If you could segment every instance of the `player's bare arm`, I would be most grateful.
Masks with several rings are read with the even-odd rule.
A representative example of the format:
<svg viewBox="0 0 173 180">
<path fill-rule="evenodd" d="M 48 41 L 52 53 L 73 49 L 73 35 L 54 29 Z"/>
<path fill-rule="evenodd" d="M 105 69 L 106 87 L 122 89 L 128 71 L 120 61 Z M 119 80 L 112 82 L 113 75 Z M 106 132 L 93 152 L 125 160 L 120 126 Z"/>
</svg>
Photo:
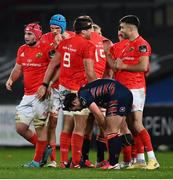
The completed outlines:
<svg viewBox="0 0 173 180">
<path fill-rule="evenodd" d="M 103 78 L 111 78 L 112 80 L 114 73 L 114 72 L 109 66 L 108 62 L 106 62 L 106 67 L 103 74 Z"/>
<path fill-rule="evenodd" d="M 106 62 L 108 67 L 114 71 L 115 72 L 116 71 L 115 64 L 116 61 L 114 60 L 111 54 L 110 49 L 113 44 L 110 40 L 106 40 L 105 42 L 104 40 L 104 51 L 106 56 L 107 62 Z"/>
<path fill-rule="evenodd" d="M 114 73 L 112 69 L 113 68 L 113 64 L 112 57 L 110 53 L 110 49 L 113 44 L 112 41 L 111 41 L 108 39 L 107 39 L 103 41 L 104 50 L 106 57 L 107 61 L 106 59 L 106 67 L 104 71 L 103 78 L 111 78 L 113 77 L 113 73 Z M 108 62 L 109 61 L 111 62 Z"/>
<path fill-rule="evenodd" d="M 60 71 L 60 67 L 58 65 L 57 68 L 55 70 L 54 74 L 50 83 L 52 83 L 52 84 L 58 80 L 59 79 Z"/>
<path fill-rule="evenodd" d="M 94 115 L 96 119 L 100 129 L 101 129 L 102 133 L 103 132 L 106 126 L 105 118 L 99 107 L 97 106 L 95 102 L 94 102 L 90 104 L 89 108 L 90 110 Z"/>
<path fill-rule="evenodd" d="M 13 82 L 17 80 L 20 76 L 22 73 L 22 66 L 16 63 L 12 71 L 11 72 L 11 73 L 6 83 L 6 86 L 7 90 L 12 91 L 12 86 Z"/>
<path fill-rule="evenodd" d="M 88 82 L 90 82 L 97 79 L 96 74 L 94 70 L 94 61 L 91 59 L 84 59 L 83 61 L 86 75 Z"/>
<path fill-rule="evenodd" d="M 123 60 L 122 59 L 118 59 L 117 58 L 116 63 L 114 67 L 117 69 L 121 70 L 125 70 L 133 72 L 146 72 L 148 68 L 149 62 L 149 57 L 147 56 L 141 56 L 139 59 L 139 63 L 137 64 L 127 64 L 123 63 Z"/>
<path fill-rule="evenodd" d="M 36 97 L 40 100 L 44 98 L 46 94 L 47 89 L 49 86 L 49 84 L 51 80 L 56 68 L 60 65 L 61 55 L 59 52 L 56 52 L 55 56 L 53 58 L 50 62 L 47 69 L 43 80 L 43 84 L 38 88 Z"/>
</svg>

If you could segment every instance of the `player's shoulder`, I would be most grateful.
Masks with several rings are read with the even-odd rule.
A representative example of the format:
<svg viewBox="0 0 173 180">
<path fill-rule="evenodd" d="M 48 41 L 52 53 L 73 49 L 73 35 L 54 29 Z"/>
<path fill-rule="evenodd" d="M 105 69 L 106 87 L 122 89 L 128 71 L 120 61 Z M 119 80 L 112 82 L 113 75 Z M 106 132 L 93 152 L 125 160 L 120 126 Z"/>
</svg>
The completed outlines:
<svg viewBox="0 0 173 180">
<path fill-rule="evenodd" d="M 28 45 L 25 44 L 21 45 L 18 49 L 18 51 L 24 51 L 28 49 Z"/>
<path fill-rule="evenodd" d="M 100 35 L 96 32 L 91 32 L 91 40 L 94 41 L 102 41 L 103 39 L 101 35 Z"/>
<path fill-rule="evenodd" d="M 141 36 L 139 36 L 137 43 L 140 44 L 144 44 L 149 45 L 149 42 Z"/>
<path fill-rule="evenodd" d="M 22 58 L 24 54 L 26 52 L 28 52 L 29 46 L 25 44 L 24 44 L 20 46 L 17 51 L 17 56 L 21 56 Z M 22 56 L 21 55 L 22 53 Z"/>
<path fill-rule="evenodd" d="M 90 39 L 86 39 L 86 38 L 80 35 L 77 35 L 77 34 L 73 37 L 72 37 L 74 41 L 82 47 L 90 46 L 94 46 L 95 48 L 95 46 L 94 42 Z"/>
<path fill-rule="evenodd" d="M 75 36 L 75 32 L 71 31 L 65 31 L 63 34 L 64 39 L 68 39 L 74 36 Z"/>
<path fill-rule="evenodd" d="M 50 40 L 51 42 L 53 38 L 54 40 L 53 33 L 52 32 L 48 32 L 48 33 L 43 34 L 40 40 L 42 43 L 48 43 Z"/>
<path fill-rule="evenodd" d="M 138 37 L 137 46 L 140 52 L 144 52 L 151 51 L 151 47 L 147 40 L 146 40 L 142 37 L 140 35 L 139 39 Z"/>
<path fill-rule="evenodd" d="M 47 37 L 52 36 L 52 32 L 48 32 L 44 34 L 43 34 L 41 38 L 43 38 Z"/>
<path fill-rule="evenodd" d="M 73 41 L 73 35 L 72 37 L 66 38 L 61 40 L 58 46 L 59 47 L 66 44 L 70 44 L 73 43 L 74 39 Z"/>
</svg>

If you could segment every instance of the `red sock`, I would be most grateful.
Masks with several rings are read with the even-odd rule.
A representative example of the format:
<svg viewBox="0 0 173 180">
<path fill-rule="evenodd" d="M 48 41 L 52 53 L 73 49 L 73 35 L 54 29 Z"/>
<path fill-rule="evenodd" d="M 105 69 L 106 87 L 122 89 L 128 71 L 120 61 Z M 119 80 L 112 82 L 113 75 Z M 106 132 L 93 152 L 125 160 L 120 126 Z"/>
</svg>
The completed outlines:
<svg viewBox="0 0 173 180">
<path fill-rule="evenodd" d="M 139 134 L 141 140 L 147 152 L 149 151 L 153 151 L 153 149 L 150 136 L 147 130 L 145 129 L 143 129 Z"/>
<path fill-rule="evenodd" d="M 72 161 L 74 165 L 80 164 L 79 163 L 81 158 L 82 152 L 83 141 L 84 137 L 80 135 L 73 133 L 75 134 L 72 134 L 71 142 L 72 148 Z"/>
<path fill-rule="evenodd" d="M 68 162 L 68 153 L 70 148 L 71 140 L 71 134 L 69 133 L 61 132 L 60 139 L 60 162 Z"/>
<path fill-rule="evenodd" d="M 46 147 L 47 145 L 47 141 L 43 141 L 37 140 L 36 146 L 35 149 L 34 161 L 39 162 L 41 161 Z"/>
<path fill-rule="evenodd" d="M 135 144 L 133 145 L 132 146 L 132 156 L 133 160 L 135 158 L 137 158 L 137 149 Z"/>
<path fill-rule="evenodd" d="M 52 152 L 50 157 L 51 161 L 56 161 L 56 143 L 51 143 L 50 145 L 52 148 Z"/>
<path fill-rule="evenodd" d="M 33 144 L 35 146 L 37 142 L 37 136 L 35 132 L 33 135 L 29 140 L 29 142 Z"/>
<path fill-rule="evenodd" d="M 131 154 L 132 150 L 132 146 L 130 145 L 131 146 L 127 146 L 123 147 L 123 156 L 124 162 L 131 162 L 132 156 Z"/>
<path fill-rule="evenodd" d="M 144 146 L 142 142 L 139 134 L 135 136 L 134 135 L 134 140 L 137 153 L 137 154 L 142 153 L 144 153 Z"/>
</svg>

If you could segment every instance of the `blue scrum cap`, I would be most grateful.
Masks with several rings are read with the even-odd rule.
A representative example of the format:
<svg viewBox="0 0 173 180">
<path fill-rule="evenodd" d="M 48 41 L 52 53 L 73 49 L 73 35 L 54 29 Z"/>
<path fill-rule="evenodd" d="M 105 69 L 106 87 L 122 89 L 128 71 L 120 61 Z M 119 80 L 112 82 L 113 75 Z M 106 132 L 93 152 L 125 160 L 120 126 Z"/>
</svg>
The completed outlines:
<svg viewBox="0 0 173 180">
<path fill-rule="evenodd" d="M 51 17 L 49 25 L 55 25 L 60 27 L 61 29 L 61 34 L 64 33 L 65 29 L 66 31 L 66 19 L 63 15 L 59 14 L 55 14 L 57 15 L 54 15 Z"/>
</svg>

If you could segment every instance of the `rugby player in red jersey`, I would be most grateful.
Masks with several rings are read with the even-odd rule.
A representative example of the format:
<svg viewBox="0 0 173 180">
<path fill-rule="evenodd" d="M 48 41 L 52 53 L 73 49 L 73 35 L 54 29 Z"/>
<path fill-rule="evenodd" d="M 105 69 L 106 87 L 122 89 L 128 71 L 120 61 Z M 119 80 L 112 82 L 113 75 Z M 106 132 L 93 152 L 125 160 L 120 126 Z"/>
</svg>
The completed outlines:
<svg viewBox="0 0 173 180">
<path fill-rule="evenodd" d="M 29 163 L 24 165 L 24 167 L 29 167 L 33 168 L 36 167 L 40 167 L 40 162 L 42 159 L 44 151 L 47 145 L 47 134 L 45 125 L 48 113 L 48 99 L 40 101 L 36 96 L 37 88 L 42 84 L 45 72 L 47 68 L 50 61 L 49 52 L 49 48 L 46 44 L 42 44 L 40 41 L 42 34 L 41 26 L 37 23 L 31 23 L 26 26 L 24 30 L 24 34 L 25 44 L 19 47 L 17 55 L 16 63 L 6 83 L 6 87 L 8 90 L 12 90 L 12 86 L 15 81 L 19 78 L 21 74 L 23 74 L 24 82 L 24 95 L 20 103 L 16 109 L 16 131 L 27 140 L 36 146 L 35 149 L 35 154 L 33 160 Z M 36 134 L 31 131 L 28 126 L 33 122 L 35 128 Z"/>
<path fill-rule="evenodd" d="M 95 51 L 95 45 L 89 40 L 92 30 L 92 23 L 93 25 L 92 19 L 88 16 L 79 16 L 74 22 L 74 30 L 76 35 L 68 39 L 62 41 L 59 45 L 55 55 L 48 68 L 44 79 L 43 81 L 45 85 L 49 83 L 54 70 L 60 64 L 60 75 L 59 79 L 60 87 L 60 93 L 62 94 L 67 92 L 77 92 L 80 87 L 88 82 L 92 81 L 96 79 L 96 75 L 94 71 Z M 84 132 L 86 125 L 89 112 L 86 108 L 85 110 L 73 112 L 64 111 L 64 120 L 63 129 L 61 133 L 60 140 L 60 167 L 65 168 L 68 162 L 68 154 L 71 144 L 72 152 L 72 163 L 71 167 L 79 168 L 80 167 L 79 163 L 81 158 L 81 152 L 83 141 Z M 46 86 L 41 86 L 38 91 L 38 94 L 41 99 L 46 93 Z"/>
<path fill-rule="evenodd" d="M 123 142 L 123 149 L 122 147 L 123 155 L 123 163 L 121 163 L 121 167 L 123 168 L 127 168 L 127 167 L 131 166 L 132 160 L 132 147 L 133 141 L 131 133 L 128 128 L 126 121 L 125 120 L 122 122 L 122 126 L 120 132 L 122 136 Z M 116 60 L 118 58 L 120 58 L 123 50 L 127 45 L 129 40 L 128 39 L 124 39 L 123 34 L 118 29 L 118 36 L 119 42 L 116 43 L 110 48 L 110 52 L 112 56 L 112 58 Z M 115 81 L 118 75 L 119 71 L 115 71 L 114 76 Z M 133 152 L 135 152 L 134 150 Z"/>
<path fill-rule="evenodd" d="M 54 76 L 51 81 L 50 86 L 51 91 L 50 102 L 50 112 L 48 124 L 48 141 L 49 145 L 46 150 L 45 154 L 49 154 L 51 153 L 50 158 L 51 162 L 46 166 L 51 167 L 57 167 L 56 158 L 56 129 L 59 111 L 62 106 L 62 104 L 60 100 L 59 87 L 59 81 L 57 78 L 59 75 L 59 67 L 58 67 L 55 72 Z M 59 14 L 54 14 L 51 18 L 49 23 L 51 31 L 47 33 L 42 35 L 41 41 L 44 43 L 47 43 L 50 47 L 51 48 L 50 55 L 52 58 L 54 55 L 56 50 L 61 40 L 69 38 L 74 35 L 74 32 L 66 31 L 66 19 L 63 15 Z M 51 151 L 53 152 L 49 152 L 50 151 Z"/>
<path fill-rule="evenodd" d="M 132 115 L 128 119 L 128 124 L 131 131 L 133 135 L 136 139 L 140 139 L 147 152 L 148 158 L 148 162 L 146 166 L 143 153 L 142 153 L 137 156 L 137 162 L 131 167 L 134 168 L 157 169 L 160 165 L 156 159 L 153 149 L 151 141 L 150 136 L 147 131 L 144 127 L 142 122 L 143 114 L 143 110 L 145 102 L 146 90 L 145 74 L 148 72 L 149 66 L 149 58 L 151 54 L 151 48 L 148 42 L 142 38 L 139 34 L 138 30 L 140 22 L 137 16 L 132 15 L 128 15 L 120 19 L 119 23 L 120 31 L 125 39 L 128 39 L 128 43 L 124 48 L 120 57 L 116 59 L 114 67 L 118 72 L 116 79 L 118 81 L 130 89 L 133 95 L 133 102 Z M 136 144 L 138 145 L 138 141 Z"/>
</svg>

